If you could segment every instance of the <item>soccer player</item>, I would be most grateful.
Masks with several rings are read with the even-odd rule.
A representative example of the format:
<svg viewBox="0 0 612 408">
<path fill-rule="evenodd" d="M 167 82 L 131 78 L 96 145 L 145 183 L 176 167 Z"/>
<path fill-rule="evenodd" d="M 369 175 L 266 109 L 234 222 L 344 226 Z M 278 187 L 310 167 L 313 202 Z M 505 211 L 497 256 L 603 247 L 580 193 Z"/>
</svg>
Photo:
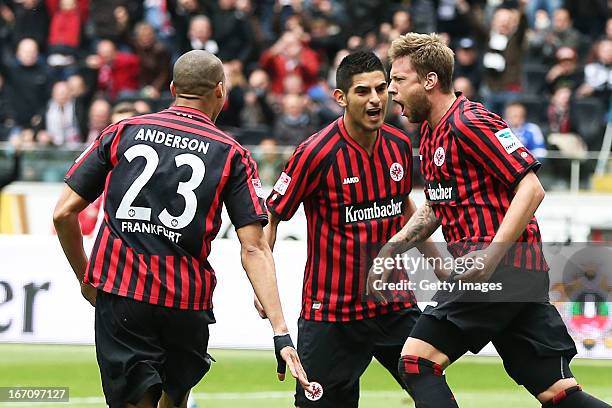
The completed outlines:
<svg viewBox="0 0 612 408">
<path fill-rule="evenodd" d="M 268 219 L 255 164 L 248 151 L 213 125 L 227 96 L 221 60 L 206 51 L 190 51 L 175 62 L 171 90 L 176 99 L 174 106 L 161 112 L 127 119 L 109 126 L 76 161 L 67 174 L 65 187 L 54 213 L 54 222 L 62 247 L 81 285 L 81 293 L 95 308 L 95 333 L 97 357 L 107 404 L 111 407 L 158 407 L 185 406 L 188 392 L 210 368 L 211 359 L 207 352 L 209 334 L 208 325 L 215 322 L 211 299 L 216 282 L 215 273 L 207 260 L 221 221 L 221 207 L 225 204 L 240 241 L 242 263 L 256 293 L 263 302 L 273 328 L 279 379 L 283 379 L 287 362 L 293 375 L 307 389 L 309 384 L 287 331 L 279 299 L 272 255 L 262 230 Z M 103 192 L 104 196 L 104 219 L 88 263 L 77 218 L 79 213 Z"/>
<path fill-rule="evenodd" d="M 273 248 L 279 221 L 290 219 L 303 202 L 308 224 L 308 248 L 303 287 L 302 309 L 298 324 L 298 352 L 311 381 L 313 392 L 305 392 L 297 386 L 295 405 L 299 407 L 358 407 L 359 379 L 374 356 L 399 382 L 397 363 L 401 348 L 420 313 L 412 292 L 406 292 L 393 303 L 383 305 L 365 297 L 367 273 L 380 247 L 398 231 L 416 208 L 408 196 L 411 190 L 412 149 L 409 137 L 399 130 L 383 123 L 388 100 L 386 75 L 381 61 L 372 52 L 357 52 L 343 58 L 336 75 L 337 89 L 333 92 L 337 103 L 345 109 L 343 116 L 312 136 L 297 147 L 268 198 L 270 222 L 266 228 L 268 243 Z"/>
<path fill-rule="evenodd" d="M 534 213 L 544 196 L 544 191 L 535 173 L 540 164 L 512 133 L 505 122 L 496 114 L 452 91 L 453 53 L 438 36 L 409 33 L 392 42 L 389 54 L 392 64 L 389 92 L 411 122 L 422 122 L 420 153 L 427 200 L 410 221 L 389 243 L 398 254 L 431 235 L 441 225 L 450 254 L 463 260 L 472 259 L 472 267 L 460 275 L 453 275 L 453 282 L 501 282 L 509 288 L 511 297 L 526 290 L 533 301 L 481 302 L 463 302 L 460 297 L 443 298 L 436 306 L 426 308 L 405 344 L 399 364 L 400 374 L 418 408 L 449 408 L 458 406 L 445 380 L 443 370 L 468 351 L 477 353 L 491 340 L 503 360 L 506 371 L 517 383 L 522 385 L 546 407 L 609 407 L 609 405 L 583 392 L 571 373 L 569 363 L 577 351 L 556 308 L 548 302 L 548 267 L 543 256 L 539 229 Z"/>
</svg>

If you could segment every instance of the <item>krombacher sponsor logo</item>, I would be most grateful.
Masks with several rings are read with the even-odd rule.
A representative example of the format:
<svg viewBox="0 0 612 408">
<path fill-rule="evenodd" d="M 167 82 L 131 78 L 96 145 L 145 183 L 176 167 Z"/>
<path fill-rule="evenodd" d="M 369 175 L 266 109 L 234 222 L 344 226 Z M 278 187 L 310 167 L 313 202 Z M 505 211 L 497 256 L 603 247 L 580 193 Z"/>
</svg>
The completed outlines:
<svg viewBox="0 0 612 408">
<path fill-rule="evenodd" d="M 344 206 L 345 223 L 349 224 L 353 223 L 399 216 L 403 214 L 404 197 L 400 196 L 386 199 L 357 204 L 352 204 Z"/>
<path fill-rule="evenodd" d="M 456 199 L 456 188 L 455 184 L 449 181 L 443 181 L 439 182 L 428 182 L 427 187 L 428 199 L 431 201 L 452 201 Z"/>
</svg>

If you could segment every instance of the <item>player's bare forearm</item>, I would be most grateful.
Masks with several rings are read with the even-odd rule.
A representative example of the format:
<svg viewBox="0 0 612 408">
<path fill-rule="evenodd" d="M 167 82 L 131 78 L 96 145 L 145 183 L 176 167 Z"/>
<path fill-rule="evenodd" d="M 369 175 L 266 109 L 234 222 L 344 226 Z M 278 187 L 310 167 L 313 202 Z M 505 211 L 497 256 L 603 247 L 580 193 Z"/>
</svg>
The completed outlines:
<svg viewBox="0 0 612 408">
<path fill-rule="evenodd" d="M 61 196 L 54 211 L 53 219 L 58 238 L 65 254 L 79 282 L 83 282 L 87 264 L 87 257 L 83 245 L 83 239 L 78 218 L 78 214 L 90 203 L 82 198 L 69 187 L 65 186 Z"/>
<path fill-rule="evenodd" d="M 515 190 L 515 195 L 492 242 L 496 244 L 491 246 L 494 254 L 500 260 L 511 245 L 512 246 L 523 232 L 545 196 L 544 190 L 537 177 L 532 170 L 521 180 Z"/>
<path fill-rule="evenodd" d="M 429 237 L 423 242 L 415 244 L 416 246 L 421 253 L 425 257 L 434 263 L 436 276 L 441 280 L 445 280 L 451 272 L 443 270 L 437 268 L 437 266 L 445 264 L 442 262 L 435 262 L 434 259 L 441 259 L 442 255 L 434 242 Z M 417 211 L 417 207 L 412 199 L 408 198 L 405 205 L 404 217 L 407 223 Z M 428 206 L 429 202 L 426 203 Z"/>
<path fill-rule="evenodd" d="M 258 224 L 249 224 L 236 230 L 241 243 L 241 256 L 242 264 L 251 283 L 257 297 L 260 301 L 267 316 L 271 324 L 275 335 L 279 335 L 288 333 L 288 331 L 283 314 L 278 290 L 272 253 L 264 235 L 263 228 Z"/>
<path fill-rule="evenodd" d="M 273 250 L 275 245 L 276 238 L 278 225 L 281 221 L 279 217 L 274 214 L 275 213 L 268 212 L 268 216 L 269 220 L 268 224 L 264 228 L 264 232 L 266 240 L 271 250 Z"/>
<path fill-rule="evenodd" d="M 414 247 L 418 244 L 422 243 L 440 226 L 440 221 L 434 212 L 429 202 L 427 200 L 424 205 L 417 209 L 400 231 L 390 239 L 389 244 L 393 245 L 394 253 L 402 253 Z"/>
</svg>

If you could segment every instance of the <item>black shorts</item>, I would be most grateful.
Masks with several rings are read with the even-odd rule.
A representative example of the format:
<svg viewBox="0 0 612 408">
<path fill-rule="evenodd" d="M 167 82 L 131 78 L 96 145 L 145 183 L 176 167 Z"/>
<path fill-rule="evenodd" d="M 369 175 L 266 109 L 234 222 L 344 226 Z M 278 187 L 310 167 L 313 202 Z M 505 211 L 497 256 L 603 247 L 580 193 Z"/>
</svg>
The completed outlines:
<svg viewBox="0 0 612 408">
<path fill-rule="evenodd" d="M 211 359 L 207 352 L 209 335 L 208 324 L 215 322 L 211 312 L 203 311 L 188 311 L 158 306 L 111 294 L 98 290 L 95 311 L 95 337 L 97 358 L 100 369 L 103 390 L 109 408 L 124 407 L 127 402 L 134 404 L 139 401 L 150 387 L 158 399 L 163 389 L 176 405 L 180 404 L 190 389 L 197 384 L 210 368 Z"/>
<path fill-rule="evenodd" d="M 322 322 L 298 319 L 298 354 L 310 381 L 320 384 L 322 388 L 322 395 L 314 401 L 308 398 L 300 385 L 296 385 L 295 405 L 302 408 L 312 407 L 347 408 L 357 407 L 359 398 L 359 379 L 374 356 L 391 374 L 401 387 L 403 386 L 397 370 L 401 350 L 420 314 L 420 310 L 416 307 L 397 312 L 393 312 L 372 318 L 348 322 Z"/>
<path fill-rule="evenodd" d="M 448 356 L 452 363 L 468 351 L 478 353 L 487 343 L 492 342 L 503 360 L 506 371 L 518 384 L 523 385 L 536 396 L 560 379 L 573 376 L 569 370 L 569 363 L 577 351 L 564 323 L 556 308 L 548 302 L 520 303 L 484 303 L 450 302 L 427 307 L 412 332 L 411 337 L 420 339 L 430 344 Z"/>
</svg>

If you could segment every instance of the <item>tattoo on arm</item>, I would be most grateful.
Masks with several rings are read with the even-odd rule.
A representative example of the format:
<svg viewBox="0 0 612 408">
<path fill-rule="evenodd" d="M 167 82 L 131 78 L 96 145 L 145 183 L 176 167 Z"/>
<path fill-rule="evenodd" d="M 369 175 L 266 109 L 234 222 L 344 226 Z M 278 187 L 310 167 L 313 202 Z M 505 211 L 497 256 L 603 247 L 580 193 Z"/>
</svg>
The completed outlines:
<svg viewBox="0 0 612 408">
<path fill-rule="evenodd" d="M 439 227 L 440 222 L 428 200 L 427 202 L 417 210 L 399 233 L 391 240 L 394 242 L 403 242 L 408 244 L 412 247 L 417 243 L 424 241 Z"/>
</svg>

